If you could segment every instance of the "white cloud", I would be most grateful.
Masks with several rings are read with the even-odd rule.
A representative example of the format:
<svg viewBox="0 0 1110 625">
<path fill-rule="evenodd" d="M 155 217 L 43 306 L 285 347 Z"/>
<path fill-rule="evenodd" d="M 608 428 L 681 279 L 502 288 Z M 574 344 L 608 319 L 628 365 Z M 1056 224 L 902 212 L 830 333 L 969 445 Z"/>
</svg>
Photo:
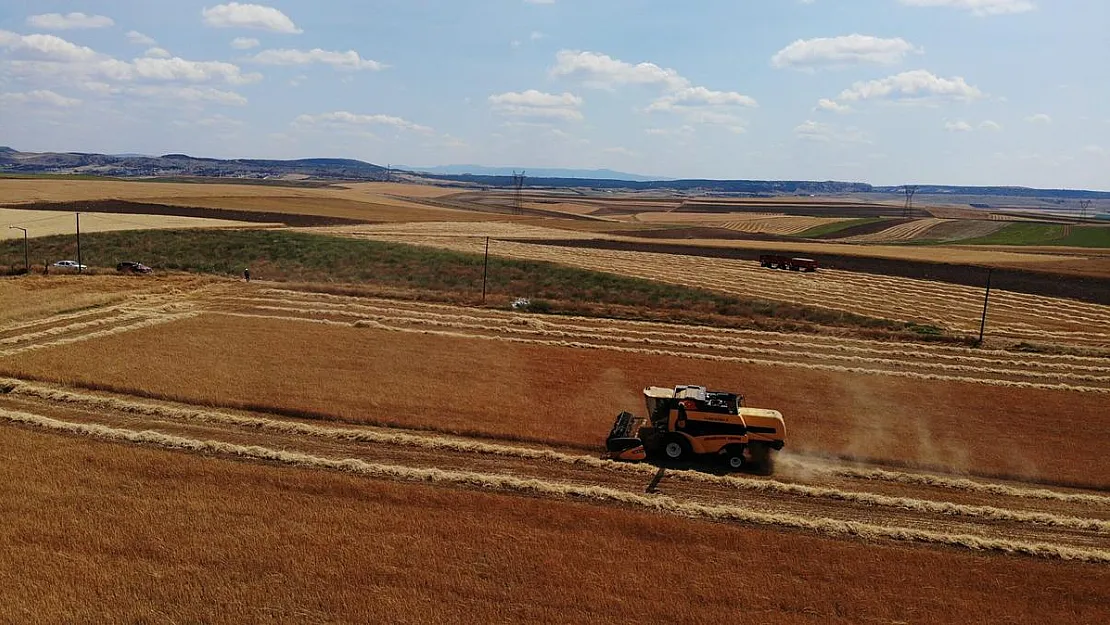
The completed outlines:
<svg viewBox="0 0 1110 625">
<path fill-rule="evenodd" d="M 704 87 L 687 87 L 659 98 L 648 107 L 648 111 L 671 111 L 685 108 L 705 106 L 716 107 L 724 106 L 757 107 L 758 104 L 754 98 L 735 92 L 726 92 L 710 90 Z"/>
<path fill-rule="evenodd" d="M 138 31 L 131 30 L 126 33 L 126 37 L 130 43 L 136 44 L 138 45 L 153 46 L 157 45 L 156 40 Z"/>
<path fill-rule="evenodd" d="M 255 38 L 237 37 L 230 42 L 231 47 L 240 50 L 251 49 L 260 45 L 260 41 Z"/>
<path fill-rule="evenodd" d="M 998 123 L 991 120 L 985 120 L 979 124 L 979 129 L 984 130 L 997 132 L 1003 129 L 1002 125 Z"/>
<path fill-rule="evenodd" d="M 541 40 L 547 37 L 545 33 L 538 31 L 532 31 L 529 37 L 531 41 L 536 41 Z"/>
<path fill-rule="evenodd" d="M 170 58 L 136 58 L 130 63 L 131 77 L 135 79 L 146 79 L 150 80 L 200 82 L 221 81 L 233 84 L 245 84 L 255 82 L 261 79 L 260 74 L 243 74 L 238 66 L 230 63 L 215 61 L 191 61 L 176 57 Z"/>
<path fill-rule="evenodd" d="M 238 93 L 208 87 L 153 85 L 126 88 L 126 93 L 133 95 L 151 98 L 165 99 L 173 102 L 209 102 L 219 104 L 241 106 L 247 104 L 247 99 Z"/>
<path fill-rule="evenodd" d="M 0 30 L 0 48 L 5 48 L 13 52 L 18 57 L 23 59 L 62 62 L 79 62 L 97 59 L 101 56 L 90 48 L 77 45 L 54 35 L 34 34 L 25 36 L 7 31 Z"/>
<path fill-rule="evenodd" d="M 387 126 L 402 130 L 425 134 L 429 134 L 434 132 L 432 128 L 414 123 L 399 117 L 379 114 L 356 114 L 345 111 L 332 112 L 314 115 L 304 114 L 297 117 L 292 124 L 296 126 L 350 127 L 365 126 Z"/>
<path fill-rule="evenodd" d="M 759 106 L 753 97 L 733 91 L 718 91 L 693 84 L 675 70 L 647 62 L 633 64 L 596 52 L 562 50 L 556 54 L 556 63 L 550 70 L 551 77 L 574 77 L 587 86 L 609 90 L 628 85 L 654 87 L 664 92 L 646 107 L 645 111 L 677 113 L 684 116 L 688 123 L 722 125 L 737 133 L 744 132 L 743 120 L 730 111 L 735 108 L 749 108 Z"/>
<path fill-rule="evenodd" d="M 818 38 L 806 40 L 797 40 L 776 53 L 770 61 L 775 68 L 789 68 L 810 69 L 818 67 L 834 67 L 868 63 L 889 65 L 901 62 L 908 53 L 921 51 L 902 38 L 882 38 L 857 34 L 832 38 Z"/>
<path fill-rule="evenodd" d="M 242 4 L 237 1 L 202 9 L 202 16 L 206 25 L 219 28 L 240 28 L 266 30 L 281 33 L 296 34 L 303 33 L 302 29 L 298 28 L 290 18 L 279 10 L 274 8 L 255 4 Z"/>
<path fill-rule="evenodd" d="M 948 7 L 967 10 L 978 16 L 985 16 L 1020 13 L 1035 10 L 1036 4 L 1030 0 L 898 0 L 902 4 L 907 6 L 926 7 Z"/>
<path fill-rule="evenodd" d="M 945 78 L 939 77 L 925 70 L 906 71 L 883 79 L 854 83 L 850 88 L 843 91 L 838 97 L 839 101 L 857 101 L 875 99 L 892 99 L 899 100 L 932 99 L 971 100 L 983 97 L 982 91 L 966 82 L 962 77 Z"/>
<path fill-rule="evenodd" d="M 726 129 L 736 134 L 742 134 L 746 132 L 744 120 L 732 113 L 715 110 L 705 109 L 689 109 L 684 114 L 685 120 L 692 124 L 722 126 Z"/>
<path fill-rule="evenodd" d="M 585 51 L 562 50 L 557 53 L 555 66 L 551 68 L 550 74 L 555 77 L 579 77 L 589 86 L 609 89 L 623 85 L 658 85 L 673 91 L 691 86 L 689 81 L 678 74 L 675 70 L 663 68 L 652 63 L 633 64 L 618 60 L 604 54 Z"/>
<path fill-rule="evenodd" d="M 34 90 L 29 92 L 19 93 L 0 93 L 0 102 L 9 103 L 29 103 L 39 105 L 45 105 L 65 108 L 80 105 L 82 100 L 66 97 L 49 90 Z"/>
<path fill-rule="evenodd" d="M 1025 121 L 1036 124 L 1051 124 L 1053 120 L 1048 114 L 1043 113 L 1039 113 L 1025 118 Z"/>
<path fill-rule="evenodd" d="M 316 48 L 308 51 L 292 49 L 274 49 L 261 51 L 250 60 L 261 64 L 293 66 L 292 65 L 326 64 L 338 69 L 380 71 L 388 66 L 372 59 L 363 59 L 355 50 L 349 50 L 345 52 L 335 51 L 328 51 Z"/>
<path fill-rule="evenodd" d="M 522 92 L 509 92 L 490 96 L 488 100 L 493 110 L 502 115 L 510 117 L 578 121 L 584 119 L 580 109 L 584 102 L 582 98 L 571 93 L 555 94 L 546 93 L 535 90 L 529 90 Z"/>
<path fill-rule="evenodd" d="M 853 109 L 849 106 L 838 103 L 834 100 L 825 98 L 821 98 L 814 110 L 827 111 L 837 113 L 848 113 Z"/>
<path fill-rule="evenodd" d="M 946 121 L 944 125 L 944 130 L 951 132 L 970 132 L 974 129 L 970 124 L 963 120 L 959 120 L 954 122 L 950 121 Z"/>
<path fill-rule="evenodd" d="M 1084 153 L 1098 157 L 1106 157 L 1110 156 L 1110 151 L 1100 145 L 1088 145 L 1083 148 Z"/>
<path fill-rule="evenodd" d="M 28 25 L 38 28 L 49 30 L 90 29 L 109 27 L 114 25 L 114 21 L 109 17 L 98 15 L 88 15 L 78 12 L 65 14 L 53 13 L 29 16 L 26 21 Z"/>
<path fill-rule="evenodd" d="M 262 78 L 259 73 L 244 74 L 236 64 L 214 61 L 193 61 L 171 56 L 167 51 L 157 47 L 147 50 L 147 57 L 123 61 L 51 35 L 20 35 L 0 30 L 0 58 L 7 73 L 20 79 L 57 86 L 66 85 L 100 95 L 131 93 L 141 96 L 163 93 L 157 90 L 135 88 L 143 83 L 163 83 L 164 88 L 174 88 L 173 82 L 190 84 L 220 82 L 239 85 L 257 81 Z M 190 101 L 212 101 L 226 103 L 245 103 L 245 98 L 231 92 L 181 91 L 182 99 Z"/>
<path fill-rule="evenodd" d="M 871 143 L 864 133 L 855 127 L 849 127 L 842 130 L 835 125 L 808 120 L 794 128 L 795 137 L 801 140 L 823 143 Z"/>
<path fill-rule="evenodd" d="M 645 131 L 646 134 L 654 136 L 687 136 L 692 134 L 695 132 L 695 128 L 690 125 L 685 125 L 675 128 L 647 128 Z"/>
</svg>

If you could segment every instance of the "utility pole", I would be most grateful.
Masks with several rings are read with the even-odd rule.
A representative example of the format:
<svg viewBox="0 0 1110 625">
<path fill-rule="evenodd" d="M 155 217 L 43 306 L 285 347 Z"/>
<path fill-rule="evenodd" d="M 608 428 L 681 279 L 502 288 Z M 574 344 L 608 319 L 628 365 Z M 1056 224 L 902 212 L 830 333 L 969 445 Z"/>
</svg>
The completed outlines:
<svg viewBox="0 0 1110 625">
<path fill-rule="evenodd" d="M 482 302 L 484 305 L 486 298 L 486 291 L 488 270 L 489 248 L 489 238 L 487 235 L 485 245 L 485 252 L 483 273 L 482 292 Z"/>
<path fill-rule="evenodd" d="M 523 188 L 526 176 L 525 177 L 526 172 L 522 170 L 519 174 L 514 169 L 512 176 L 512 184 L 514 188 L 514 213 L 519 215 L 523 213 Z"/>
<path fill-rule="evenodd" d="M 24 235 L 25 268 L 25 274 L 30 274 L 29 267 L 29 262 L 28 233 L 27 229 L 21 227 L 10 225 L 8 229 L 17 229 L 22 231 Z"/>
<path fill-rule="evenodd" d="M 78 211 L 76 214 L 76 224 L 77 246 L 77 253 L 78 273 L 83 273 L 82 264 L 82 260 L 80 240 L 80 214 Z"/>
<path fill-rule="evenodd" d="M 979 338 L 976 346 L 981 346 L 984 338 L 985 326 L 986 319 L 988 308 L 993 268 L 989 268 L 988 273 L 986 289 Z"/>
<path fill-rule="evenodd" d="M 904 193 L 906 198 L 903 213 L 903 218 L 911 218 L 913 200 L 918 188 L 915 186 L 904 186 Z"/>
<path fill-rule="evenodd" d="M 1086 219 L 1088 210 L 1092 204 L 1092 200 L 1082 200 L 1080 203 L 1082 211 L 1081 214 L 1081 218 Z"/>
</svg>

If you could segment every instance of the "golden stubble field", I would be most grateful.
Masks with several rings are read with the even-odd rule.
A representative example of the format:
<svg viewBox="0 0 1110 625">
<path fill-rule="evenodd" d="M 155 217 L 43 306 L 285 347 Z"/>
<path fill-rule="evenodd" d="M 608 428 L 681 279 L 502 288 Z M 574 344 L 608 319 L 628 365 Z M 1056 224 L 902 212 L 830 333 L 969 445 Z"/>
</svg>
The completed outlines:
<svg viewBox="0 0 1110 625">
<path fill-rule="evenodd" d="M 16 522 L 0 533 L 7 565 L 0 598 L 11 614 L 54 620 L 162 620 L 426 620 L 430 605 L 448 622 L 482 620 L 708 622 L 744 610 L 765 620 L 980 622 L 1037 619 L 1096 623 L 1106 617 L 1110 479 L 1104 464 L 1110 359 L 1008 352 L 663 324 L 537 316 L 485 309 L 283 290 L 273 285 L 178 277 L 148 280 L 106 276 L 0 280 L 0 302 L 36 301 L 0 322 L 0 428 L 7 472 L 1 506 Z M 779 408 L 788 418 L 789 446 L 772 478 L 671 469 L 654 496 L 643 492 L 655 469 L 598 460 L 600 444 L 617 410 L 642 411 L 641 386 L 691 382 L 744 391 L 751 405 Z M 774 581 L 774 589 L 753 593 L 751 583 L 720 584 L 722 569 Z"/>
<path fill-rule="evenodd" d="M 769 270 L 752 261 L 657 253 L 545 245 L 526 241 L 548 239 L 591 239 L 602 235 L 582 232 L 571 235 L 535 224 L 511 223 L 451 223 L 445 222 L 332 227 L 321 230 L 335 235 L 400 242 L 475 253 L 484 251 L 485 236 L 495 237 L 489 253 L 508 258 L 548 262 L 707 289 L 745 297 L 802 304 L 882 318 L 936 326 L 967 335 L 978 335 L 984 290 L 974 287 L 924 280 L 827 269 L 812 274 Z M 1057 298 L 997 290 L 993 290 L 987 336 L 1013 342 L 1052 343 L 1105 350 L 1110 348 L 1110 306 Z M 1015 253 L 989 252 L 993 254 L 1023 256 Z"/>
<path fill-rule="evenodd" d="M 393 183 L 355 183 L 319 188 L 241 184 L 189 183 L 101 180 L 57 180 L 0 178 L 0 203 L 14 205 L 38 202 L 58 202 L 79 204 L 83 201 L 112 200 L 191 207 L 324 216 L 387 222 L 440 220 L 465 221 L 481 218 L 481 213 L 427 205 L 413 200 L 429 199 L 457 193 L 457 189 L 430 186 Z M 144 216 L 124 215 L 117 219 L 140 219 Z"/>
</svg>

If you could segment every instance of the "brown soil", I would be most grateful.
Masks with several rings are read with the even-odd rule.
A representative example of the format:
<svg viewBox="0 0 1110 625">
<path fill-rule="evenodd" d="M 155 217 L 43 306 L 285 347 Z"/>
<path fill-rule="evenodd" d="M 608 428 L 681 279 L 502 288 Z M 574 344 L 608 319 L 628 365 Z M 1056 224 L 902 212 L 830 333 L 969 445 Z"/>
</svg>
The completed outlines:
<svg viewBox="0 0 1110 625">
<path fill-rule="evenodd" d="M 200 207 L 178 206 L 114 200 L 93 200 L 76 202 L 36 202 L 7 206 L 11 208 L 48 211 L 147 215 L 167 215 L 271 224 L 276 223 L 292 226 L 308 227 L 320 226 L 352 225 L 378 222 L 331 216 L 245 210 L 216 209 Z"/>
</svg>

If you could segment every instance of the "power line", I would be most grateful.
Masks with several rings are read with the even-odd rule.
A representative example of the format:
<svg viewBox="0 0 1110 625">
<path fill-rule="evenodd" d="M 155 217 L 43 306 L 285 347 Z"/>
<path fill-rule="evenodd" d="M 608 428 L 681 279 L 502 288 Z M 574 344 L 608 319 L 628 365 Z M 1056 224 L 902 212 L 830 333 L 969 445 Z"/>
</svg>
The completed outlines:
<svg viewBox="0 0 1110 625">
<path fill-rule="evenodd" d="M 905 194 L 905 203 L 903 211 L 903 218 L 910 218 L 912 211 L 913 199 L 917 192 L 918 188 L 917 186 L 906 185 L 903 189 L 903 193 Z"/>
<path fill-rule="evenodd" d="M 522 171 L 518 173 L 514 170 L 512 174 L 512 184 L 514 188 L 514 213 L 518 215 L 523 214 L 523 188 L 526 176 L 526 172 L 522 170 Z"/>
</svg>

